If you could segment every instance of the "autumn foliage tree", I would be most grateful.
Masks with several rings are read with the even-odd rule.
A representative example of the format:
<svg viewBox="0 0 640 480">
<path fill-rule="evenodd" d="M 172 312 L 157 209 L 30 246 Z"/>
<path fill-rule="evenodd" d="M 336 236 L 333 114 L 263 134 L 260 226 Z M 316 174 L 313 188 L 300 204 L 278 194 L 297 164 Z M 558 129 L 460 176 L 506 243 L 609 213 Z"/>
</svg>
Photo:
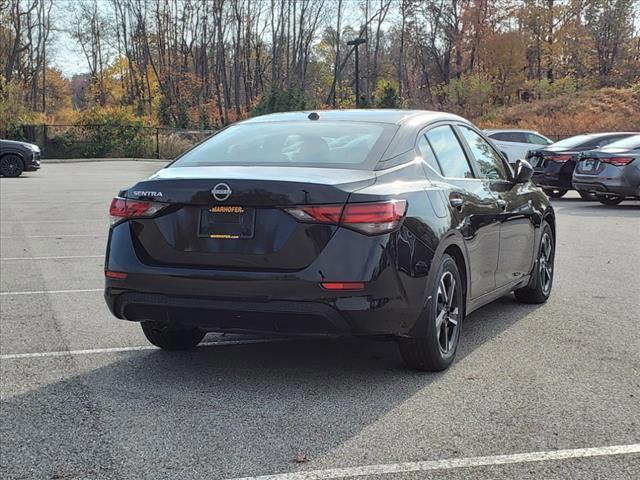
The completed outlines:
<svg viewBox="0 0 640 480">
<path fill-rule="evenodd" d="M 119 0 L 78 0 L 58 4 L 52 0 L 0 0 L 0 68 L 10 105 L 20 105 L 24 113 L 54 115 L 68 110 L 68 95 L 75 110 L 120 107 L 151 124 L 183 128 L 217 128 L 252 114 L 300 108 L 350 107 L 354 105 L 354 48 L 346 43 L 359 36 L 367 41 L 359 47 L 361 93 L 366 105 L 448 109 L 471 117 L 484 115 L 496 108 L 593 88 L 630 86 L 640 78 L 639 4 L 633 0 Z M 62 86 L 66 79 L 51 68 L 51 29 L 75 44 L 78 58 L 85 63 L 87 74 L 72 80 L 69 90 Z M 49 16 L 52 8 L 65 8 L 65 15 Z"/>
</svg>

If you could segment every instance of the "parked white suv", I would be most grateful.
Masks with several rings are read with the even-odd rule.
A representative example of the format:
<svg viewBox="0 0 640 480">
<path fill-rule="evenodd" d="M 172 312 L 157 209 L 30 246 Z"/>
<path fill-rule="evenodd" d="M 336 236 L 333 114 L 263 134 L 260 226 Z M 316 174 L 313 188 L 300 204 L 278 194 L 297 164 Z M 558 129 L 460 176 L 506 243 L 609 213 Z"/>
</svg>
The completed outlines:
<svg viewBox="0 0 640 480">
<path fill-rule="evenodd" d="M 510 163 L 514 163 L 520 159 L 525 159 L 528 151 L 538 149 L 553 143 L 551 140 L 535 131 L 515 129 L 507 129 L 493 130 L 485 130 L 484 132 L 507 158 Z"/>
</svg>

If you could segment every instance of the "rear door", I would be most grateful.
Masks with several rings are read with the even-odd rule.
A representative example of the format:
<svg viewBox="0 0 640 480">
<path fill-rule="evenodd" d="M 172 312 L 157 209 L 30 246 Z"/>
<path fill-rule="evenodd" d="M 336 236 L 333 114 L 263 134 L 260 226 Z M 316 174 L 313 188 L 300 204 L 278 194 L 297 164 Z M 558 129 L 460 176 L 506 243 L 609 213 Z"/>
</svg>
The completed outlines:
<svg viewBox="0 0 640 480">
<path fill-rule="evenodd" d="M 496 284 L 498 288 L 509 284 L 528 274 L 531 270 L 533 258 L 534 239 L 533 209 L 529 201 L 526 185 L 514 185 L 510 180 L 511 176 L 499 155 L 493 148 L 478 132 L 466 125 L 460 124 L 456 127 L 466 142 L 470 156 L 475 165 L 478 176 L 483 178 L 497 199 L 501 210 L 499 215 L 500 221 L 500 251 L 496 274 Z"/>
<path fill-rule="evenodd" d="M 448 124 L 441 124 L 429 129 L 423 134 L 427 142 L 421 145 L 420 138 L 418 145 L 422 150 L 428 146 L 434 160 L 425 159 L 441 178 L 440 183 L 452 207 L 453 217 L 453 225 L 461 231 L 468 255 L 471 278 L 469 284 L 471 298 L 476 298 L 495 289 L 495 273 L 498 261 L 500 228 L 498 219 L 500 212 L 497 201 L 486 182 L 476 177 L 466 153 L 452 125 Z"/>
</svg>

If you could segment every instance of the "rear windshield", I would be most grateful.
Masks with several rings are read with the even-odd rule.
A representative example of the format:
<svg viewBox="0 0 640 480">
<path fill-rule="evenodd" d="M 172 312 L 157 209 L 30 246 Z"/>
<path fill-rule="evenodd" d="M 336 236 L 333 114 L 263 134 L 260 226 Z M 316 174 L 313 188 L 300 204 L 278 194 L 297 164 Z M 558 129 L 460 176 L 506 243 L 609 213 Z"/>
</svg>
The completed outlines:
<svg viewBox="0 0 640 480">
<path fill-rule="evenodd" d="M 640 148 L 640 134 L 638 135 L 634 135 L 618 141 L 608 144 L 603 150 L 610 150 L 625 149 L 632 150 Z"/>
<path fill-rule="evenodd" d="M 306 166 L 344 168 L 372 169 L 380 158 L 397 127 L 391 124 L 348 122 L 299 121 L 297 122 L 260 122 L 241 124 L 228 127 L 185 154 L 170 166 L 175 167 L 230 165 Z"/>
<path fill-rule="evenodd" d="M 585 143 L 589 141 L 594 139 L 594 137 L 590 135 L 579 135 L 567 138 L 554 143 L 552 147 L 564 147 L 568 148 L 580 146 Z"/>
</svg>

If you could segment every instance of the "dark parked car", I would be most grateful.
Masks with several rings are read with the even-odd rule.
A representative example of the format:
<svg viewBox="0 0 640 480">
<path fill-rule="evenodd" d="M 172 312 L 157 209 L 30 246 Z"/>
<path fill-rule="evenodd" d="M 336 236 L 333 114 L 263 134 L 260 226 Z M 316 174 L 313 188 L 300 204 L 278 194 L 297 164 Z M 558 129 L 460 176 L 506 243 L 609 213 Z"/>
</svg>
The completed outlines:
<svg viewBox="0 0 640 480">
<path fill-rule="evenodd" d="M 397 339 L 407 366 L 427 370 L 444 370 L 454 358 L 464 316 L 511 291 L 523 302 L 545 303 L 552 289 L 555 236 L 555 215 L 544 193 L 529 180 L 533 169 L 523 160 L 516 165 L 515 173 L 474 125 L 457 116 L 433 111 L 359 110 L 284 113 L 250 119 L 224 129 L 148 179 L 120 192 L 109 207 L 112 219 L 105 262 L 105 301 L 117 318 L 141 322 L 149 342 L 166 350 L 195 347 L 207 332 L 262 332 L 383 336 Z"/>
<path fill-rule="evenodd" d="M 640 199 L 640 134 L 612 143 L 602 149 L 582 153 L 573 175 L 573 186 L 580 192 L 587 192 L 595 195 L 600 202 L 607 205 L 616 205 L 626 199 Z"/>
<path fill-rule="evenodd" d="M 9 140 L 0 140 L 0 175 L 7 177 L 17 177 L 21 175 L 23 171 L 34 171 L 40 169 L 40 150 L 38 146 L 24 142 L 13 141 Z"/>
<path fill-rule="evenodd" d="M 526 158 L 534 168 L 533 181 L 544 189 L 545 193 L 553 198 L 559 198 L 565 195 L 568 191 L 573 189 L 572 182 L 572 177 L 578 156 L 582 152 L 599 148 L 635 134 L 631 132 L 618 132 L 616 133 L 603 133 L 579 135 L 562 140 L 544 148 L 530 151 Z M 584 191 L 580 192 L 582 197 L 590 200 L 595 199 L 592 195 Z"/>
</svg>

